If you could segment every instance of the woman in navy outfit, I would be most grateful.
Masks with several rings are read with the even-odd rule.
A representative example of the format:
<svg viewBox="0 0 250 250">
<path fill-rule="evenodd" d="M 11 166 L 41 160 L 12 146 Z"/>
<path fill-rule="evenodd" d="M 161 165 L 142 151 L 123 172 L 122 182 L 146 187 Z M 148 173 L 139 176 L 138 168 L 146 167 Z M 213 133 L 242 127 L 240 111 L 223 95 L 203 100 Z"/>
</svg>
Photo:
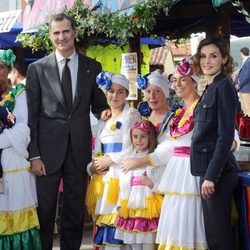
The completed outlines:
<svg viewBox="0 0 250 250">
<path fill-rule="evenodd" d="M 194 60 L 194 64 L 198 74 L 202 74 L 207 82 L 206 90 L 200 99 L 196 107 L 194 116 L 195 122 L 192 140 L 191 151 L 191 173 L 196 176 L 201 176 L 201 184 L 202 204 L 204 215 L 205 228 L 207 241 L 210 250 L 234 250 L 235 248 L 233 233 L 231 229 L 231 201 L 238 182 L 238 170 L 239 168 L 231 149 L 234 139 L 235 119 L 238 102 L 237 94 L 229 77 L 233 71 L 232 62 L 232 58 L 229 53 L 228 45 L 224 39 L 220 37 L 209 37 L 202 40 L 199 45 Z"/>
</svg>

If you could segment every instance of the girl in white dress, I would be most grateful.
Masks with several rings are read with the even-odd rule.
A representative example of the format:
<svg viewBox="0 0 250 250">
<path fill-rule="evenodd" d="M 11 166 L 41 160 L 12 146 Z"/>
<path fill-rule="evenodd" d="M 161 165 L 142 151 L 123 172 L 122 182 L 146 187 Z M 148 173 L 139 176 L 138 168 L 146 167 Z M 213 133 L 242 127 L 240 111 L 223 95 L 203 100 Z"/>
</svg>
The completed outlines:
<svg viewBox="0 0 250 250">
<path fill-rule="evenodd" d="M 114 223 L 118 214 L 116 209 L 117 205 L 119 189 L 120 163 L 122 159 L 132 151 L 132 147 L 129 135 L 130 130 L 134 123 L 140 120 L 140 115 L 138 111 L 130 106 L 126 101 L 129 92 L 129 81 L 125 76 L 118 74 L 113 74 L 109 72 L 101 72 L 97 78 L 97 83 L 100 87 L 104 87 L 106 91 L 107 100 L 110 106 L 112 115 L 106 122 L 100 121 L 97 127 L 97 135 L 95 143 L 95 153 L 100 157 L 95 157 L 92 163 L 88 167 L 88 171 L 90 175 L 94 175 L 89 186 L 86 203 L 89 209 L 96 219 L 97 231 L 94 237 L 94 244 L 100 246 L 107 248 L 109 247 L 118 248 L 123 244 L 122 241 L 114 239 L 115 230 Z"/>
<path fill-rule="evenodd" d="M 159 183 L 159 168 L 157 169 L 151 166 L 146 166 L 148 167 L 135 169 L 125 174 L 120 174 L 120 196 L 118 210 L 120 215 L 115 222 L 116 228 L 115 238 L 123 240 L 124 244 L 129 245 L 134 250 L 153 250 L 155 247 L 155 239 L 163 196 L 155 193 Z M 153 125 L 150 121 L 144 120 L 132 126 L 131 133 L 131 138 L 134 150 L 130 157 L 138 158 L 142 157 L 153 151 L 157 145 L 155 129 Z"/>
</svg>

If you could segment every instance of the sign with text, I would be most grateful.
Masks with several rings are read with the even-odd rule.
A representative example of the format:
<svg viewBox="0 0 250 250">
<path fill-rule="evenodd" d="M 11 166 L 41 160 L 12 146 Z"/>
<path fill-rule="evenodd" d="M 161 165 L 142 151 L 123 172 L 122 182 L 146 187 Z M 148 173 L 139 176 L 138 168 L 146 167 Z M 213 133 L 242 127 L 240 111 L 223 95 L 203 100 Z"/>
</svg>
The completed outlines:
<svg viewBox="0 0 250 250">
<path fill-rule="evenodd" d="M 122 54 L 122 59 L 121 74 L 125 75 L 129 80 L 130 81 L 129 86 L 129 95 L 127 98 L 127 100 L 137 100 L 138 98 L 138 90 L 136 84 L 136 77 L 138 72 L 138 68 L 137 53 L 126 53 Z"/>
<path fill-rule="evenodd" d="M 21 13 L 21 10 L 16 10 L 14 11 L 1 12 L 0 15 L 0 33 L 9 32 L 13 26 L 15 24 Z"/>
</svg>

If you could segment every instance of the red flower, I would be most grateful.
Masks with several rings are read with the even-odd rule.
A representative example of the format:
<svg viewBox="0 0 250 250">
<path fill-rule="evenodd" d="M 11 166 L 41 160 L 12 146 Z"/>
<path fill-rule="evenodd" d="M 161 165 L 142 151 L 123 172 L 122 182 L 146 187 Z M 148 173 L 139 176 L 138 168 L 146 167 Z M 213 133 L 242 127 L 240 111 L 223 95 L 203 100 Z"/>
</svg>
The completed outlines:
<svg viewBox="0 0 250 250">
<path fill-rule="evenodd" d="M 130 18 L 133 20 L 136 20 L 140 18 L 138 17 L 140 16 L 134 15 Z"/>
<path fill-rule="evenodd" d="M 91 6 L 90 11 L 94 11 L 98 9 L 100 6 L 96 5 L 92 7 Z"/>
</svg>

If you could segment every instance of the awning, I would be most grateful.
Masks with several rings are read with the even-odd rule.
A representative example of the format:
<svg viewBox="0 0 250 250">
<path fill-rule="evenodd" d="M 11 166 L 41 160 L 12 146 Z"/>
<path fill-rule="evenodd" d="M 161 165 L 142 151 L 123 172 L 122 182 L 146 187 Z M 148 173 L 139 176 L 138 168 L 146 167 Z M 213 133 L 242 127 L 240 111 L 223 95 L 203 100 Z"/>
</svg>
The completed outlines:
<svg viewBox="0 0 250 250">
<path fill-rule="evenodd" d="M 0 48 L 2 49 L 6 48 L 17 47 L 20 43 L 15 41 L 18 35 L 22 30 L 23 28 L 21 23 L 15 23 L 9 32 L 1 33 L 0 34 Z"/>
</svg>

